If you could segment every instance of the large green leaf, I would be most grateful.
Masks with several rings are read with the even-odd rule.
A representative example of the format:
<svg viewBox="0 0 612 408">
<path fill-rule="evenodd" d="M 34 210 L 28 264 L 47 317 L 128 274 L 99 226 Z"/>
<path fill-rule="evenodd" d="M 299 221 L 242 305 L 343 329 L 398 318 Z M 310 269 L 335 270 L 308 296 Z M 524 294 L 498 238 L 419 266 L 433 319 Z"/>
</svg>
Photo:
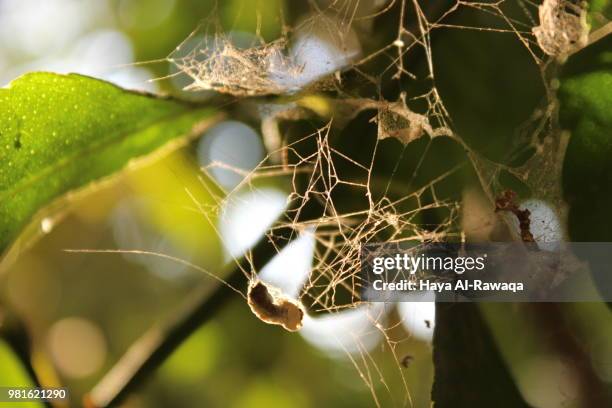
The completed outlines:
<svg viewBox="0 0 612 408">
<path fill-rule="evenodd" d="M 612 201 L 612 114 L 612 36 L 607 37 L 571 57 L 564 70 L 559 91 L 561 127 L 571 135 L 564 163 L 563 176 L 564 196 L 570 206 L 569 225 L 571 239 L 578 241 L 612 241 L 612 225 L 609 214 Z"/>
<path fill-rule="evenodd" d="M 40 208 L 66 193 L 120 170 L 133 159 L 150 153 L 165 145 L 165 150 L 178 147 L 190 137 L 196 136 L 211 122 L 213 110 L 168 99 L 123 90 L 109 83 L 80 75 L 60 75 L 49 73 L 31 73 L 18 78 L 5 89 L 0 89 L 0 254 L 14 240 Z"/>
</svg>

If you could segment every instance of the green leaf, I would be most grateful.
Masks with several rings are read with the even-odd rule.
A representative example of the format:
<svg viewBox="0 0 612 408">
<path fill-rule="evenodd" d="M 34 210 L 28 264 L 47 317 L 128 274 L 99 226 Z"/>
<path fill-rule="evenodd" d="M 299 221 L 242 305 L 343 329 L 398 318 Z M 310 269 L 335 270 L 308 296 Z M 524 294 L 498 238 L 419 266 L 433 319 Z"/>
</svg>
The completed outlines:
<svg viewBox="0 0 612 408">
<path fill-rule="evenodd" d="M 36 385 L 31 379 L 25 367 L 9 345 L 0 337 L 0 368 L 0 385 L 3 387 L 35 387 Z M 21 402 L 17 405 L 21 408 L 45 408 L 44 404 L 40 402 Z M 14 407 L 15 403 L 0 402 L 0 408 L 5 407 Z"/>
<path fill-rule="evenodd" d="M 562 129 L 570 133 L 570 138 L 564 163 L 563 174 L 564 197 L 570 206 L 569 221 L 570 234 L 573 240 L 586 241 L 608 241 L 612 239 L 612 223 L 609 216 L 609 210 L 612 206 L 612 132 L 612 42 L 612 38 L 605 38 L 571 57 L 564 70 L 558 95 L 560 104 L 560 122 Z"/>
<path fill-rule="evenodd" d="M 153 152 L 164 146 L 166 151 L 184 144 L 188 138 L 197 136 L 211 121 L 213 110 L 159 97 L 123 90 L 109 83 L 80 75 L 60 75 L 49 73 L 31 73 L 18 78 L 5 89 L 0 89 L 0 253 L 4 251 L 40 209 L 64 194 L 118 171 L 127 165 L 131 160 Z"/>
</svg>

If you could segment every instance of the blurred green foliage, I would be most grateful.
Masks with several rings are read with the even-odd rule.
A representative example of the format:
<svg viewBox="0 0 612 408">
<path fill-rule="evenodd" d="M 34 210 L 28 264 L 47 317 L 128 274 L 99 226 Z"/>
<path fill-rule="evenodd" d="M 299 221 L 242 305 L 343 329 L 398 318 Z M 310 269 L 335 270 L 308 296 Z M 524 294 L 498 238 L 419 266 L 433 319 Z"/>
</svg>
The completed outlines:
<svg viewBox="0 0 612 408">
<path fill-rule="evenodd" d="M 0 339 L 0 385 L 3 387 L 34 387 L 35 385 L 31 379 L 29 374 L 24 367 L 22 362 L 15 354 L 12 349 L 4 340 Z M 13 407 L 17 404 L 21 407 L 26 408 L 45 408 L 44 404 L 37 402 L 0 402 L 0 407 L 8 408 Z M 4 394 L 3 398 L 7 396 Z"/>
<path fill-rule="evenodd" d="M 608 37 L 573 56 L 564 68 L 559 92 L 560 104 L 560 125 L 570 136 L 563 171 L 563 182 L 565 198 L 570 207 L 568 222 L 569 231 L 572 238 L 577 241 L 612 241 L 612 224 L 608 213 L 612 207 L 612 132 L 612 38 Z"/>
</svg>

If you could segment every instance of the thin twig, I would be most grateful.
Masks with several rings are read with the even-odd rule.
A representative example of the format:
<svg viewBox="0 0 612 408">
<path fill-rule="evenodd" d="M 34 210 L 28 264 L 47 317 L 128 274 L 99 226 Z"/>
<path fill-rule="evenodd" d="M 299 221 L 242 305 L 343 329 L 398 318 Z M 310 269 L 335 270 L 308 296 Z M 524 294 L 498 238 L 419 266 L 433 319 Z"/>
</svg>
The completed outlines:
<svg viewBox="0 0 612 408">
<path fill-rule="evenodd" d="M 259 270 L 293 238 L 294 231 L 289 227 L 274 230 L 274 238 L 264 236 L 249 253 L 252 255 L 237 262 L 225 281 L 225 284 L 207 282 L 193 292 L 189 298 L 169 320 L 152 327 L 138 339 L 84 399 L 84 405 L 89 408 L 104 408 L 115 406 L 142 383 L 149 375 L 159 367 L 174 350 L 204 323 L 212 318 L 216 313 L 235 293 L 234 288 L 245 290 L 248 284 L 248 275 L 253 271 Z"/>
<path fill-rule="evenodd" d="M 603 26 L 594 31 L 589 34 L 587 42 L 584 46 L 572 50 L 567 56 L 568 57 L 590 46 L 611 34 L 612 34 L 612 22 L 608 22 Z"/>
</svg>

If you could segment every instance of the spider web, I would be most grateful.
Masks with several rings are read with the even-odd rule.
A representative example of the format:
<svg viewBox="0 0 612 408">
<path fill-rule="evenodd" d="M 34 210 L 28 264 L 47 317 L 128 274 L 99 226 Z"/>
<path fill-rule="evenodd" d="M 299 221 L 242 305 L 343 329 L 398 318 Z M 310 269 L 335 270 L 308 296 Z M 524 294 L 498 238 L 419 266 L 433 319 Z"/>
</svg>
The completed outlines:
<svg viewBox="0 0 612 408">
<path fill-rule="evenodd" d="M 374 241 L 421 243 L 466 239 L 460 223 L 463 202 L 439 192 L 440 186 L 465 166 L 472 166 L 491 205 L 502 189 L 499 176 L 505 172 L 513 175 L 563 213 L 560 183 L 560 171 L 567 139 L 557 127 L 554 76 L 556 63 L 587 43 L 586 11 L 582 3 L 568 0 L 518 1 L 520 13 L 507 11 L 510 1 L 479 1 L 430 2 L 417 0 L 396 0 L 375 3 L 371 8 L 352 0 L 310 2 L 310 15 L 291 26 L 283 21 L 283 34 L 279 39 L 267 42 L 256 32 L 248 44 L 239 44 L 215 22 L 209 19 L 189 37 L 203 39 L 186 53 L 181 44 L 167 60 L 191 79 L 187 91 L 211 90 L 238 98 L 280 96 L 280 101 L 254 100 L 268 155 L 254 171 L 245 171 L 224 163 L 213 163 L 203 170 L 218 167 L 232 170 L 244 177 L 243 182 L 218 201 L 215 213 L 235 197 L 235 191 L 257 190 L 260 180 L 281 178 L 289 183 L 288 212 L 266 232 L 272 238 L 278 230 L 291 227 L 297 234 L 313 230 L 316 245 L 312 269 L 297 299 L 311 313 L 338 313 L 342 310 L 364 306 L 360 299 L 360 246 Z M 518 151 L 531 151 L 530 157 L 518 166 L 494 162 L 478 153 L 454 130 L 453 121 L 436 86 L 432 35 L 437 29 L 503 33 L 516 39 L 528 52 L 539 71 L 547 98 L 517 135 L 515 145 Z M 371 314 L 373 330 L 379 331 L 385 340 L 385 349 L 395 362 L 395 371 L 404 385 L 403 392 L 390 388 L 374 355 L 362 344 L 357 354 L 347 354 L 369 389 L 377 406 L 385 397 L 401 407 L 413 405 L 398 351 L 408 335 L 400 329 L 401 318 L 386 312 Z M 302 76 L 307 67 L 299 57 L 297 35 L 313 35 L 330 43 L 336 51 L 349 53 L 332 71 L 297 84 L 289 79 Z M 449 168 L 425 182 L 416 182 L 433 140 L 445 136 L 457 143 L 466 151 L 465 162 Z M 366 156 L 354 158 L 336 143 L 338 135 L 352 120 L 367 114 L 376 128 L 376 136 Z M 417 94 L 400 93 L 396 100 L 385 100 L 381 88 L 385 81 L 404 83 L 421 80 L 408 63 L 406 57 L 416 50 L 424 57 L 429 87 L 425 92 Z M 396 34 L 388 43 L 371 50 L 366 44 L 355 54 L 354 37 L 367 31 L 372 22 L 388 15 L 395 17 Z M 398 139 L 403 149 L 392 171 L 381 176 L 377 170 L 381 146 L 389 138 Z M 426 146 L 411 175 L 398 175 L 399 164 L 408 144 L 425 140 Z M 454 23 L 451 16 L 466 9 L 491 16 L 491 26 L 470 26 Z M 284 124 L 303 120 L 324 122 L 316 130 L 291 139 L 284 134 Z M 348 191 L 355 199 L 349 206 L 342 202 Z M 438 215 L 435 223 L 428 223 L 426 215 L 433 212 Z M 199 209 L 209 214 L 211 209 Z"/>
</svg>

